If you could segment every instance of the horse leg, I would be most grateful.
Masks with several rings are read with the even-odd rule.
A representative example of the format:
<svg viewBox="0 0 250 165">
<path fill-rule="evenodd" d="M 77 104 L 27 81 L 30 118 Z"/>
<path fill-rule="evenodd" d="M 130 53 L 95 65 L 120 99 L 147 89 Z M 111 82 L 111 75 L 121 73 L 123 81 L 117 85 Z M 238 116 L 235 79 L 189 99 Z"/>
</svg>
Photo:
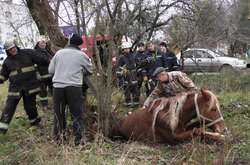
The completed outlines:
<svg viewBox="0 0 250 165">
<path fill-rule="evenodd" d="M 195 128 L 194 130 L 195 134 L 200 136 L 202 135 L 203 137 L 207 137 L 209 139 L 217 141 L 225 141 L 225 136 L 220 134 L 216 132 L 209 132 L 204 130 L 206 129 L 202 128 Z"/>
<path fill-rule="evenodd" d="M 193 137 L 196 133 L 195 128 L 194 130 L 190 130 L 182 132 L 177 132 L 179 133 L 175 132 L 173 134 L 175 139 L 182 141 L 187 140 L 193 138 Z"/>
<path fill-rule="evenodd" d="M 221 135 L 221 134 L 213 132 L 210 132 L 204 131 L 203 135 L 204 133 L 204 137 L 205 136 L 209 138 L 210 139 L 218 141 L 225 141 L 226 139 L 225 135 Z"/>
</svg>

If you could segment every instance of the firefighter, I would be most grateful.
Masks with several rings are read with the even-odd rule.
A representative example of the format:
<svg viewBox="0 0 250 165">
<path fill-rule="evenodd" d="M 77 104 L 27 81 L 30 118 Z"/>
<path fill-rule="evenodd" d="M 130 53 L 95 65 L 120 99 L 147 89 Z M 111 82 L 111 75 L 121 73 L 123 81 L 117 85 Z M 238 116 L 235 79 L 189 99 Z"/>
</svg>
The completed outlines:
<svg viewBox="0 0 250 165">
<path fill-rule="evenodd" d="M 46 64 L 48 65 L 38 65 L 37 68 L 38 71 L 40 76 L 40 86 L 41 90 L 38 97 L 43 109 L 43 110 L 47 111 L 50 109 L 48 105 L 48 90 L 52 88 L 52 77 L 48 72 L 48 66 L 50 65 Z M 53 56 L 46 48 L 46 43 L 45 38 L 41 38 L 37 43 L 34 48 L 37 52 L 38 53 L 45 58 L 51 60 Z"/>
<path fill-rule="evenodd" d="M 164 62 L 162 54 L 162 52 L 158 50 L 154 42 L 153 41 L 149 41 L 151 42 L 148 42 L 147 47 L 147 54 L 148 64 L 147 68 L 149 76 L 153 79 L 153 74 L 156 68 L 161 67 L 165 66 L 164 65 Z"/>
<path fill-rule="evenodd" d="M 153 90 L 155 86 L 155 82 L 154 78 L 153 73 L 154 72 L 156 68 L 165 66 L 164 65 L 164 62 L 163 57 L 161 51 L 159 51 L 156 47 L 155 43 L 153 41 L 149 41 L 147 45 L 147 54 L 146 52 L 147 60 L 147 67 L 146 65 L 147 70 L 147 74 L 149 78 L 149 87 L 147 92 L 146 92 L 148 97 L 152 91 Z"/>
<path fill-rule="evenodd" d="M 165 42 L 161 42 L 160 45 L 160 49 L 162 53 L 163 59 L 163 67 L 167 69 L 167 71 L 175 71 L 180 70 L 180 65 L 176 56 L 172 51 L 170 51 Z"/>
<path fill-rule="evenodd" d="M 147 67 L 147 55 L 145 49 L 145 44 L 142 42 L 138 44 L 138 49 L 134 56 L 135 56 L 136 69 L 137 71 L 138 83 L 139 93 L 142 86 L 144 79 L 146 80 L 144 81 L 148 81 L 145 79 L 148 79 L 147 70 L 146 65 Z M 140 96 L 140 93 L 139 94 Z"/>
<path fill-rule="evenodd" d="M 41 119 L 38 115 L 36 104 L 36 94 L 40 92 L 39 82 L 37 79 L 35 68 L 33 64 L 46 65 L 49 63 L 48 59 L 44 58 L 31 49 L 20 49 L 11 41 L 6 41 L 4 45 L 7 55 L 7 57 L 4 62 L 0 74 L 0 83 L 2 83 L 9 78 L 9 87 L 7 100 L 6 105 L 2 113 L 0 120 L 0 129 L 1 133 L 6 133 L 9 127 L 11 121 L 16 110 L 17 105 L 22 97 L 23 100 L 24 108 L 28 116 L 31 125 L 38 125 Z"/>
<path fill-rule="evenodd" d="M 135 106 L 139 105 L 139 95 L 140 95 L 139 91 L 137 78 L 136 71 L 136 66 L 134 56 L 131 51 L 132 44 L 129 42 L 123 42 L 122 45 L 122 55 L 119 60 L 118 63 L 118 72 L 116 73 L 120 73 L 120 77 L 118 77 L 119 81 L 119 85 L 123 87 L 125 98 L 125 106 Z"/>
</svg>

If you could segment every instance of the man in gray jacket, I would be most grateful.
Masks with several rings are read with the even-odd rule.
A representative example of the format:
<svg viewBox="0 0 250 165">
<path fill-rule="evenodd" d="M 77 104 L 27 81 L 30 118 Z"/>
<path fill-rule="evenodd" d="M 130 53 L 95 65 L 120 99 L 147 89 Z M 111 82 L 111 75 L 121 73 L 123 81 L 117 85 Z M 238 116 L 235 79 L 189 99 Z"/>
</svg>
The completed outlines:
<svg viewBox="0 0 250 165">
<path fill-rule="evenodd" d="M 54 134 L 56 140 L 62 140 L 61 137 L 65 140 L 66 125 L 65 108 L 67 104 L 73 117 L 73 132 L 75 136 L 75 145 L 81 144 L 81 142 L 83 131 L 83 101 L 82 84 L 83 76 L 89 76 L 92 72 L 92 64 L 90 58 L 80 50 L 80 46 L 83 42 L 82 38 L 79 35 L 75 34 L 70 38 L 70 45 L 63 49 L 58 51 L 52 59 L 49 66 L 49 73 L 53 74 L 53 83 L 54 91 L 53 89 L 54 112 Z"/>
</svg>

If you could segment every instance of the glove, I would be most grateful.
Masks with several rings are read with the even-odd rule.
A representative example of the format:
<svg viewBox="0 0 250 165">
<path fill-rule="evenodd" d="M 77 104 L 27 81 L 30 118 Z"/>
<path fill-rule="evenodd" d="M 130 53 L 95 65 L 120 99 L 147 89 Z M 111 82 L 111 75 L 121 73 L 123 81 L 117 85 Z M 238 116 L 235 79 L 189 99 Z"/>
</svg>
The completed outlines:
<svg viewBox="0 0 250 165">
<path fill-rule="evenodd" d="M 152 57 L 147 57 L 146 59 L 148 63 L 150 63 L 154 61 L 154 58 Z"/>
</svg>

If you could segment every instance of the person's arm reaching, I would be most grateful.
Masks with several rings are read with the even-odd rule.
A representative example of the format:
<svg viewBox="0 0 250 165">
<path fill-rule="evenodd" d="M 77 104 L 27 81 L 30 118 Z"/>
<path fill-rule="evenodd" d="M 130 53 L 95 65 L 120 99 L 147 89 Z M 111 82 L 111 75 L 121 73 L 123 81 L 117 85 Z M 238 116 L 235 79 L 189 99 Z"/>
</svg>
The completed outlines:
<svg viewBox="0 0 250 165">
<path fill-rule="evenodd" d="M 158 84 L 155 88 L 147 98 L 144 103 L 143 106 L 143 108 L 149 107 L 150 104 L 154 99 L 159 98 L 161 91 L 159 88 L 159 86 Z"/>
</svg>

